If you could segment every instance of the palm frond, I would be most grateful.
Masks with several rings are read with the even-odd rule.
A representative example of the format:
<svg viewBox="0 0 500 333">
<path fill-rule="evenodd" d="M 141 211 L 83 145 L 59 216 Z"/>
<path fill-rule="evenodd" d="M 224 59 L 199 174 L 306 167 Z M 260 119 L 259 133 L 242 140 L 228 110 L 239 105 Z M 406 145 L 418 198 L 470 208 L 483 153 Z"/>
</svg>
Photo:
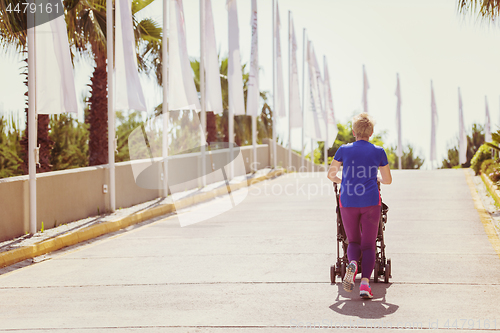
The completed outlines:
<svg viewBox="0 0 500 333">
<path fill-rule="evenodd" d="M 154 1 L 155 0 L 133 0 L 132 3 L 132 15 L 134 15 L 138 12 L 146 7 Z"/>
<path fill-rule="evenodd" d="M 497 131 L 496 133 L 491 133 L 492 139 L 496 142 L 500 142 L 500 135 Z"/>
<path fill-rule="evenodd" d="M 500 14 L 500 0 L 458 0 L 458 8 L 460 12 L 465 13 L 476 13 L 481 18 L 487 20 L 494 23 Z"/>
<path fill-rule="evenodd" d="M 496 149 L 494 150 L 500 151 L 500 147 L 488 142 L 485 144 L 491 148 Z"/>
<path fill-rule="evenodd" d="M 139 33 L 140 38 L 151 41 L 157 41 L 161 40 L 162 36 L 162 26 L 157 22 L 151 18 L 147 18 L 142 20 L 137 24 L 136 28 L 136 32 Z"/>
</svg>

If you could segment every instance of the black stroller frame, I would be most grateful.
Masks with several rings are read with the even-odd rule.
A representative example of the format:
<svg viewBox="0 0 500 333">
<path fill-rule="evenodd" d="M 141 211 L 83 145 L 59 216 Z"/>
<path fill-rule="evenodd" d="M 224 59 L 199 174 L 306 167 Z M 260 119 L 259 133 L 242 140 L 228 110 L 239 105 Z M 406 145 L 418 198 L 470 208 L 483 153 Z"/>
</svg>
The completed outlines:
<svg viewBox="0 0 500 333">
<path fill-rule="evenodd" d="M 347 256 L 348 239 L 344 227 L 340 210 L 340 195 L 337 183 L 333 183 L 337 206 L 336 211 L 337 216 L 336 220 L 337 228 L 337 260 L 336 264 L 331 266 L 330 273 L 331 283 L 335 284 L 337 275 L 343 280 L 345 275 L 347 266 L 349 263 Z M 388 283 L 391 276 L 391 259 L 386 259 L 385 248 L 384 233 L 387 220 L 387 213 L 389 208 L 383 201 L 381 204 L 381 209 L 378 233 L 376 241 L 376 256 L 375 265 L 373 273 L 373 279 L 375 283 L 379 282 L 379 277 L 383 277 L 385 283 Z M 358 273 L 361 273 L 361 268 L 362 256 L 358 262 Z M 340 255 L 340 247 L 342 247 L 342 258 Z M 380 183 L 378 185 L 380 191 Z"/>
</svg>

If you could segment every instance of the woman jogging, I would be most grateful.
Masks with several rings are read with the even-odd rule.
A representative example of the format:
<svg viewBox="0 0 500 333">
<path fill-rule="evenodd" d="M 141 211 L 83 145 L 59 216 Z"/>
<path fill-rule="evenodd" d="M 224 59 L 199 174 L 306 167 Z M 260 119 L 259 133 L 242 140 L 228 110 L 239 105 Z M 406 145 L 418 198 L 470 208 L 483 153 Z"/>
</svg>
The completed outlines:
<svg viewBox="0 0 500 333">
<path fill-rule="evenodd" d="M 368 282 L 374 268 L 376 256 L 376 240 L 378 232 L 381 207 L 381 199 L 377 181 L 383 184 L 391 184 L 392 178 L 386 154 L 383 148 L 371 144 L 368 140 L 373 133 L 374 121 L 367 113 L 361 113 L 353 118 L 352 124 L 353 134 L 356 139 L 354 143 L 343 145 L 338 149 L 330 166 L 327 177 L 333 182 L 341 184 L 340 195 L 340 210 L 348 242 L 347 255 L 349 262 L 343 282 L 344 289 L 349 292 L 353 290 L 359 260 L 362 253 L 362 277 L 360 285 L 360 296 L 365 299 L 374 297 Z M 336 175 L 342 165 L 342 179 Z M 381 177 L 377 177 L 379 168 Z"/>
</svg>

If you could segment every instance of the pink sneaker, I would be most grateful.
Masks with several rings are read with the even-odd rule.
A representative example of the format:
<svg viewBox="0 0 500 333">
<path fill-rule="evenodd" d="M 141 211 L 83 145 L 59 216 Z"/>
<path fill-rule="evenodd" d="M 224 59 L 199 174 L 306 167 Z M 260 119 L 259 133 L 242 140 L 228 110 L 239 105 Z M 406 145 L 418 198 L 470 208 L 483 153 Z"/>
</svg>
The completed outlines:
<svg viewBox="0 0 500 333">
<path fill-rule="evenodd" d="M 371 291 L 371 287 L 369 285 L 361 284 L 360 287 L 360 297 L 364 298 L 365 299 L 372 299 L 373 297 L 373 295 Z"/>
<path fill-rule="evenodd" d="M 354 288 L 355 277 L 357 273 L 357 264 L 355 261 L 351 261 L 346 270 L 346 273 L 342 282 L 344 290 L 348 292 L 351 292 Z"/>
</svg>

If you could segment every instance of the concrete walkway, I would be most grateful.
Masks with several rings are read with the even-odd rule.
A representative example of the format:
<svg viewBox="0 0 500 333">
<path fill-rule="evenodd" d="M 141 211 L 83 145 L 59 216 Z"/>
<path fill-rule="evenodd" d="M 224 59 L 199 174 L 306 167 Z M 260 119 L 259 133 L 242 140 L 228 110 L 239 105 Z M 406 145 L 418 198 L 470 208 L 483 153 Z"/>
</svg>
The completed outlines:
<svg viewBox="0 0 500 333">
<path fill-rule="evenodd" d="M 243 202 L 227 212 L 200 223 L 181 228 L 177 216 L 159 220 L 128 232 L 105 237 L 91 244 L 52 254 L 50 259 L 0 276 L 0 330 L 94 332 L 275 332 L 343 325 L 364 332 L 373 331 L 372 327 L 407 328 L 462 328 L 476 332 L 485 328 L 500 330 L 500 259 L 487 237 L 462 170 L 439 170 L 435 171 L 395 171 L 393 184 L 382 188 L 383 199 L 390 207 L 386 232 L 387 255 L 392 259 L 392 278 L 389 284 L 372 284 L 374 300 L 361 300 L 356 292 L 346 294 L 339 283 L 330 285 L 329 268 L 336 258 L 335 203 L 331 184 L 324 174 L 291 174 L 252 186 Z M 215 205 L 211 202 L 195 206 L 180 214 L 208 212 Z"/>
</svg>

